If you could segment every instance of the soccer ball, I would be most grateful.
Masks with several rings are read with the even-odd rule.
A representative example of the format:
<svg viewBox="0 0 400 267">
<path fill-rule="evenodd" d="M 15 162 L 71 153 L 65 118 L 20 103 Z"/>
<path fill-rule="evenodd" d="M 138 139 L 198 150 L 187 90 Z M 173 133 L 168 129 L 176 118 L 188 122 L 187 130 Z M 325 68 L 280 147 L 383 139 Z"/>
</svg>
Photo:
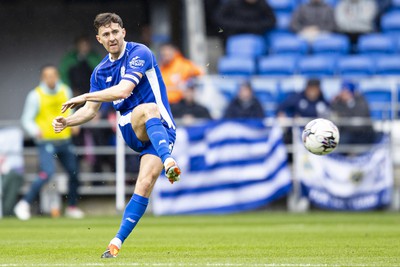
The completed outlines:
<svg viewBox="0 0 400 267">
<path fill-rule="evenodd" d="M 314 154 L 319 155 L 325 155 L 331 153 L 337 146 L 339 142 L 340 135 L 338 129 L 335 124 L 328 120 L 319 118 L 320 119 L 315 119 L 309 122 L 305 127 L 302 134 L 302 140 L 305 147 L 308 151 Z"/>
</svg>

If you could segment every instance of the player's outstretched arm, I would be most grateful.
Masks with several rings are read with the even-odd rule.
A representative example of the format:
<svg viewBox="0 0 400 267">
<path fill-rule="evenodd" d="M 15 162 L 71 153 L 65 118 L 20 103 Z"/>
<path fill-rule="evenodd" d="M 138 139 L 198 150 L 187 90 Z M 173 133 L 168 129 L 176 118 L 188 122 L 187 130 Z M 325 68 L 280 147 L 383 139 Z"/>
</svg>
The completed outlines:
<svg viewBox="0 0 400 267">
<path fill-rule="evenodd" d="M 58 116 L 53 120 L 52 125 L 55 132 L 58 133 L 62 131 L 67 127 L 80 125 L 89 121 L 93 119 L 96 115 L 101 106 L 101 103 L 88 101 L 84 106 L 71 115 L 67 117 Z"/>
<path fill-rule="evenodd" d="M 106 89 L 77 96 L 69 100 L 62 105 L 62 114 L 69 108 L 74 108 L 79 105 L 85 103 L 85 101 L 106 102 L 111 102 L 117 100 L 124 99 L 130 96 L 132 92 L 135 87 L 134 83 L 128 80 L 122 80 L 116 85 Z M 142 73 L 136 73 L 141 79 Z"/>
</svg>

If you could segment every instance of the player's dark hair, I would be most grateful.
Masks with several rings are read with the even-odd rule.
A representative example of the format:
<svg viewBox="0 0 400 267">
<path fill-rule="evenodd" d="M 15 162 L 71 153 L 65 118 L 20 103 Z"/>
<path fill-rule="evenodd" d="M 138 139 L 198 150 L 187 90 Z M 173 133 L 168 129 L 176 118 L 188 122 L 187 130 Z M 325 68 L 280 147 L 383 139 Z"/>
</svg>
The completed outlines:
<svg viewBox="0 0 400 267">
<path fill-rule="evenodd" d="M 48 68 L 55 68 L 58 72 L 58 69 L 56 65 L 51 63 L 47 63 L 47 64 L 41 66 L 40 69 L 40 74 L 42 74 L 45 69 Z"/>
<path fill-rule="evenodd" d="M 97 33 L 100 27 L 103 26 L 107 26 L 111 24 L 112 23 L 118 23 L 122 29 L 123 27 L 123 22 L 120 16 L 114 13 L 99 13 L 95 18 L 94 22 L 94 26 L 96 33 Z"/>
</svg>

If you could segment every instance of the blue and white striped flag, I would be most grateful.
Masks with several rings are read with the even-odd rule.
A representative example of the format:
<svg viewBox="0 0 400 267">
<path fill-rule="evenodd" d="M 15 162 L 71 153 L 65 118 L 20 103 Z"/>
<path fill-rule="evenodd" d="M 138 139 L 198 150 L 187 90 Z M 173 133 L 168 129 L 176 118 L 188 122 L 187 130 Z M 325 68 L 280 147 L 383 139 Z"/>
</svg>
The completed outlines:
<svg viewBox="0 0 400 267">
<path fill-rule="evenodd" d="M 237 212 L 259 208 L 278 198 L 287 195 L 291 188 L 291 177 L 288 165 L 287 152 L 282 139 L 282 133 L 279 127 L 266 127 L 261 120 L 244 120 L 242 121 L 216 121 L 196 126 L 178 129 L 176 142 L 173 154 L 182 169 L 181 181 L 175 183 L 171 186 L 165 177 L 161 177 L 156 184 L 153 195 L 154 213 L 158 215 L 175 214 L 196 214 Z"/>
<path fill-rule="evenodd" d="M 337 210 L 366 210 L 378 208 L 390 204 L 393 182 L 392 161 L 389 147 L 390 142 L 387 136 L 379 143 L 373 146 L 369 152 L 358 156 L 345 156 L 338 154 L 332 154 L 324 156 L 317 156 L 308 152 L 303 148 L 299 147 L 298 152 L 301 153 L 296 170 L 302 189 L 303 195 L 307 197 L 312 204 L 322 208 Z"/>
</svg>

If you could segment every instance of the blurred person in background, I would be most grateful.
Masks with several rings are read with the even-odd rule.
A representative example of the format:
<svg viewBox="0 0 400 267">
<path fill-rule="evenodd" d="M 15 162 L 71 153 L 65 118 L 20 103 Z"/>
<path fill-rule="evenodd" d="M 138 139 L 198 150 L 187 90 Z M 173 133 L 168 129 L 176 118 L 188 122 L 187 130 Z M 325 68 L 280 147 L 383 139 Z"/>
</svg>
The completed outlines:
<svg viewBox="0 0 400 267">
<path fill-rule="evenodd" d="M 169 103 L 174 104 L 179 102 L 183 97 L 183 91 L 188 80 L 203 74 L 203 71 L 191 61 L 183 56 L 182 54 L 176 46 L 170 43 L 166 43 L 160 46 L 160 70 L 163 77 L 167 92 Z"/>
<path fill-rule="evenodd" d="M 347 35 L 349 38 L 353 47 L 357 44 L 358 38 L 360 35 L 370 33 L 375 30 L 375 18 L 377 15 L 378 9 L 375 0 L 340 0 L 335 9 L 335 18 L 338 29 L 339 32 Z"/>
<path fill-rule="evenodd" d="M 46 65 L 41 70 L 41 82 L 35 89 L 31 90 L 27 96 L 21 120 L 24 130 L 34 139 L 38 149 L 39 167 L 39 172 L 37 177 L 33 182 L 29 190 L 17 204 L 14 209 L 16 216 L 22 220 L 27 220 L 31 218 L 30 206 L 39 194 L 40 190 L 52 177 L 56 171 L 55 156 L 59 159 L 61 164 L 68 174 L 69 178 L 68 206 L 65 211 L 65 216 L 73 218 L 84 218 L 84 213 L 77 207 L 78 197 L 78 190 L 79 182 L 78 177 L 79 169 L 74 147 L 71 141 L 72 130 L 69 129 L 61 134 L 55 134 L 51 127 L 51 124 L 54 117 L 60 115 L 60 105 L 69 99 L 72 95 L 71 89 L 67 86 L 59 81 L 59 74 L 55 65 Z"/>
<path fill-rule="evenodd" d="M 368 103 L 361 93 L 359 93 L 354 83 L 350 81 L 343 81 L 341 90 L 337 96 L 333 100 L 331 104 L 332 113 L 333 117 L 345 123 L 347 118 L 362 118 L 364 122 L 360 125 L 339 125 L 340 135 L 340 142 L 344 144 L 365 144 L 374 143 L 376 138 L 376 134 L 373 128 L 372 121 L 370 117 L 370 111 Z"/>
<path fill-rule="evenodd" d="M 288 95 L 284 101 L 278 105 L 278 117 L 303 117 L 310 118 L 325 117 L 329 112 L 329 108 L 330 104 L 325 98 L 321 89 L 320 80 L 316 79 L 310 79 L 307 83 L 305 89 L 301 92 L 295 93 Z"/>
<path fill-rule="evenodd" d="M 309 0 L 309 2 L 299 5 L 292 15 L 290 26 L 291 30 L 296 33 L 300 36 L 311 42 L 321 35 L 333 32 L 336 30 L 336 27 L 334 15 L 334 9 L 329 5 L 322 0 Z"/>
<path fill-rule="evenodd" d="M 224 118 L 228 119 L 239 118 L 264 118 L 265 116 L 264 110 L 260 102 L 256 97 L 253 92 L 250 82 L 245 82 L 240 85 L 238 92 L 236 96 L 229 104 L 224 114 Z"/>
<path fill-rule="evenodd" d="M 241 34 L 254 34 L 263 35 L 268 31 L 274 28 L 276 24 L 276 18 L 273 10 L 266 0 L 228 0 L 222 4 L 220 8 L 216 13 L 215 20 L 225 39 L 232 35 Z"/>
<path fill-rule="evenodd" d="M 60 65 L 60 76 L 62 81 L 66 84 L 72 88 L 73 94 L 74 96 L 79 95 L 85 92 L 90 85 L 90 77 L 92 72 L 97 65 L 101 61 L 102 57 L 98 53 L 93 50 L 89 37 L 86 35 L 82 35 L 77 37 L 75 41 L 75 48 L 67 53 L 62 59 Z"/>
<path fill-rule="evenodd" d="M 171 104 L 171 110 L 174 118 L 178 119 L 182 119 L 182 121 L 185 125 L 189 125 L 193 123 L 197 119 L 212 119 L 208 109 L 201 105 L 196 102 L 196 85 L 195 81 L 191 80 L 187 84 L 186 88 L 183 93 L 183 98 L 179 102 L 175 104 Z"/>
</svg>

